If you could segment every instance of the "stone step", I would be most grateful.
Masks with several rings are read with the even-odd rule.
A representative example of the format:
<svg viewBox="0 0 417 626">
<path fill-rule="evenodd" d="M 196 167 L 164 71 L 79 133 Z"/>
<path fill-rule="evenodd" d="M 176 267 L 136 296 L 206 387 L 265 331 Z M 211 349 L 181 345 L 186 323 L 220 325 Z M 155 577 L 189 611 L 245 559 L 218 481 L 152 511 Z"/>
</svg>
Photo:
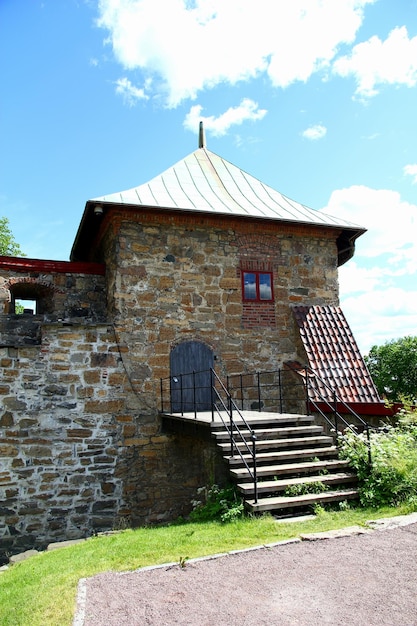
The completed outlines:
<svg viewBox="0 0 417 626">
<path fill-rule="evenodd" d="M 276 492 L 283 491 L 289 486 L 319 482 L 328 485 L 332 485 L 357 483 L 357 477 L 354 473 L 340 472 L 332 474 L 317 474 L 294 478 L 288 478 L 277 480 L 267 480 L 259 482 L 257 488 L 258 494 L 270 494 Z M 236 486 L 245 498 L 253 496 L 254 492 L 254 487 L 251 481 L 246 483 L 240 483 Z"/>
<path fill-rule="evenodd" d="M 327 447 L 290 450 L 269 452 L 262 452 L 256 455 L 257 466 L 266 463 L 274 462 L 278 463 L 287 460 L 291 459 L 295 461 L 299 459 L 314 457 L 322 458 L 337 455 L 337 450 L 336 446 L 329 446 Z M 242 457 L 238 454 L 234 456 L 225 456 L 224 458 L 229 461 L 229 465 L 231 468 L 239 466 L 243 464 L 243 460 L 250 464 L 252 463 L 252 456 L 248 454 L 243 454 Z"/>
<path fill-rule="evenodd" d="M 327 460 L 296 463 L 278 464 L 257 467 L 257 474 L 258 478 L 280 476 L 288 476 L 301 474 L 308 475 L 315 472 L 326 471 L 332 472 L 350 468 L 348 462 L 344 460 L 334 459 Z M 240 481 L 251 480 L 251 476 L 245 467 L 234 468 L 229 471 L 235 480 Z"/>
<path fill-rule="evenodd" d="M 328 436 L 312 436 L 310 437 L 297 437 L 285 439 L 269 439 L 256 441 L 256 446 L 257 456 L 258 458 L 258 452 L 260 453 L 264 450 L 270 449 L 289 448 L 299 447 L 306 450 L 308 446 L 331 446 L 333 443 L 333 438 Z M 252 442 L 248 440 L 246 445 L 244 442 L 235 442 L 238 449 L 242 451 L 247 450 L 247 443 L 251 448 Z M 219 443 L 218 445 L 226 454 L 230 447 L 230 442 L 226 443 Z"/>
<path fill-rule="evenodd" d="M 274 427 L 270 428 L 256 428 L 254 431 L 258 440 L 262 439 L 276 439 L 282 437 L 289 437 L 301 435 L 318 435 L 323 432 L 323 427 L 315 425 L 302 425 L 300 426 Z M 216 440 L 217 441 L 229 440 L 230 436 L 226 430 L 219 431 L 215 431 L 212 433 Z M 250 440 L 251 435 L 251 431 L 244 429 L 239 432 L 245 439 Z"/>
<path fill-rule="evenodd" d="M 284 496 L 268 498 L 258 498 L 257 504 L 252 500 L 246 500 L 246 505 L 250 512 L 256 512 L 277 511 L 285 509 L 303 507 L 315 504 L 322 504 L 334 502 L 341 502 L 345 500 L 349 500 L 358 498 L 358 489 L 347 489 L 345 490 L 338 490 L 325 492 L 317 494 L 308 494 L 292 497 L 286 497 Z"/>
</svg>

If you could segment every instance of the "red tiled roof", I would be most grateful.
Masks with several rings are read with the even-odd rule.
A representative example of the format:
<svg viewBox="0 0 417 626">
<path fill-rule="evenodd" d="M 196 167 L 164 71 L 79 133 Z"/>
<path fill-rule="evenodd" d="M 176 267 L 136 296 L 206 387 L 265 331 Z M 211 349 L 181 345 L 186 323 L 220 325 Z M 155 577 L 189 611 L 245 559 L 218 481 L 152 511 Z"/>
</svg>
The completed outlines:
<svg viewBox="0 0 417 626">
<path fill-rule="evenodd" d="M 302 341 L 308 360 L 308 364 L 317 374 L 321 379 L 325 380 L 332 389 L 337 391 L 338 396 L 347 403 L 381 403 L 378 393 L 340 306 L 327 306 L 297 306 L 293 308 L 295 318 L 299 327 Z M 318 386 L 314 385 L 316 398 L 320 400 L 320 394 L 330 400 L 332 394 L 323 384 Z"/>
</svg>

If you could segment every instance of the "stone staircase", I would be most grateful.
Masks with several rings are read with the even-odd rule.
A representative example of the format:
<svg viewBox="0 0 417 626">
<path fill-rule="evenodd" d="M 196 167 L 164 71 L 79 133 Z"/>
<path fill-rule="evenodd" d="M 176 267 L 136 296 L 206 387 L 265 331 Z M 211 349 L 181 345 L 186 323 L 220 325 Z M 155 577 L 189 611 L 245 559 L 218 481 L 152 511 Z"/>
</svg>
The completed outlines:
<svg viewBox="0 0 417 626">
<path fill-rule="evenodd" d="M 251 512 L 271 512 L 277 516 L 285 516 L 304 512 L 313 505 L 340 502 L 358 498 L 357 477 L 345 461 L 339 459 L 337 450 L 332 437 L 324 435 L 322 427 L 315 424 L 312 416 L 305 415 L 245 412 L 245 425 L 240 417 L 236 416 L 236 424 L 251 449 L 251 429 L 256 435 L 257 483 L 257 503 L 254 498 L 254 481 L 245 465 L 244 459 L 252 469 L 252 458 L 246 446 L 240 437 L 236 437 L 236 444 L 241 452 L 230 455 L 230 437 L 224 425 L 220 420 L 212 423 L 212 434 L 221 450 L 229 466 L 230 473 L 244 499 L 246 508 Z"/>
</svg>

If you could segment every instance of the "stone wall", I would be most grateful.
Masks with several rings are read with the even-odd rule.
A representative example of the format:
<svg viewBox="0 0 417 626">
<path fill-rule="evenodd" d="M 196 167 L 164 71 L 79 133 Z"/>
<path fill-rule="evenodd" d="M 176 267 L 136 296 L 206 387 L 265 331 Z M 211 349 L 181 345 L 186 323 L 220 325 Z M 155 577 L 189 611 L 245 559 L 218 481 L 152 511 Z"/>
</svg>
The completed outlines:
<svg viewBox="0 0 417 626">
<path fill-rule="evenodd" d="M 0 305 L 4 313 L 0 318 L 0 488 L 0 550 L 6 553 L 115 527 L 167 521 L 188 513 L 197 488 L 224 477 L 224 465 L 214 444 L 197 433 L 164 431 L 159 414 L 159 378 L 169 376 L 171 350 L 183 341 L 199 341 L 210 347 L 216 356 L 216 369 L 221 377 L 246 371 L 278 369 L 284 361 L 301 358 L 291 304 L 338 304 L 336 232 L 321 228 L 239 220 L 221 216 L 114 210 L 107 214 L 93 258 L 104 265 L 82 264 L 24 261 L 0 262 Z M 251 268 L 273 272 L 274 302 L 242 303 L 241 272 Z M 25 295 L 37 298 L 40 311 L 28 321 L 10 311 L 10 302 Z"/>
<path fill-rule="evenodd" d="M 42 344 L 38 346 L 0 347 L 0 562 L 7 554 L 33 547 L 42 547 L 52 541 L 88 536 L 95 532 L 123 526 L 166 521 L 188 513 L 197 488 L 208 483 L 215 476 L 218 460 L 214 446 L 193 437 L 163 433 L 156 407 L 149 408 L 145 400 L 134 392 L 124 365 L 127 347 L 118 345 L 112 325 L 45 323 L 41 327 Z"/>
<path fill-rule="evenodd" d="M 0 346 L 32 345 L 40 343 L 40 328 L 42 323 L 63 320 L 69 321 L 80 318 L 92 321 L 105 321 L 107 317 L 105 267 L 97 264 L 77 264 L 66 262 L 45 261 L 30 259 L 0 257 Z M 15 309 L 15 300 L 30 300 L 36 303 L 35 314 L 17 315 Z"/>
<path fill-rule="evenodd" d="M 138 215 L 120 211 L 114 218 L 103 253 L 103 259 L 112 277 L 107 296 L 121 341 L 129 346 L 129 362 L 132 378 L 141 382 L 142 389 L 150 394 L 155 379 L 169 375 L 169 356 L 173 346 L 185 340 L 199 340 L 210 346 L 217 356 L 217 366 L 223 375 L 255 370 L 277 368 L 285 361 L 297 358 L 299 348 L 295 344 L 296 331 L 291 310 L 292 304 L 338 304 L 337 257 L 335 234 L 326 230 L 264 223 L 255 227 L 253 222 L 208 216 L 153 214 Z M 273 273 L 275 302 L 244 304 L 242 298 L 241 272 L 250 262 L 269 268 Z M 111 253 L 106 253 L 106 244 Z"/>
</svg>

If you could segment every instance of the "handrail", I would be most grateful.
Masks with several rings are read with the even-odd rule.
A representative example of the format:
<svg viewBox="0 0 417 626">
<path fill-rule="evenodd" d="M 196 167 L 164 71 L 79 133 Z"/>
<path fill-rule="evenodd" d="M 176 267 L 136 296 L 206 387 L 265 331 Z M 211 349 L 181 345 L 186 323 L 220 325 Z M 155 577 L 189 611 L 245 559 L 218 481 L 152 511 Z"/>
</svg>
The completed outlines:
<svg viewBox="0 0 417 626">
<path fill-rule="evenodd" d="M 372 459 L 370 429 L 369 424 L 360 416 L 338 395 L 336 391 L 311 368 L 308 366 L 303 366 L 299 368 L 295 368 L 292 364 L 286 362 L 286 367 L 301 377 L 305 382 L 307 402 L 313 406 L 314 408 L 330 426 L 334 426 L 336 443 L 337 446 L 339 432 L 338 425 L 338 421 L 342 422 L 353 434 L 358 435 L 357 430 L 344 417 L 338 410 L 337 406 L 342 406 L 346 409 L 346 413 L 356 419 L 363 428 L 366 433 L 366 442 L 368 450 L 368 466 L 372 467 Z M 319 396 L 319 400 L 312 398 L 310 392 L 310 387 L 308 383 L 309 377 L 313 378 L 321 383 L 330 393 L 334 397 L 332 402 L 321 393 L 318 385 L 314 389 L 315 393 Z M 334 422 L 333 424 L 326 414 L 320 407 L 318 402 L 325 404 L 333 413 Z"/>
<path fill-rule="evenodd" d="M 372 464 L 370 426 L 352 407 L 339 396 L 337 392 L 311 368 L 300 364 L 285 363 L 286 369 L 298 375 L 302 381 L 298 384 L 304 388 L 304 401 L 296 391 L 294 397 L 289 397 L 286 385 L 291 388 L 299 383 L 285 381 L 282 375 L 285 369 L 270 370 L 262 372 L 248 372 L 227 377 L 227 385 L 224 384 L 213 368 L 206 370 L 196 371 L 160 379 L 161 413 L 166 412 L 164 406 L 164 380 L 169 382 L 170 411 L 184 415 L 184 408 L 188 407 L 196 420 L 198 411 L 211 411 L 211 418 L 213 423 L 215 414 L 219 416 L 229 436 L 231 458 L 237 453 L 240 457 L 254 483 L 255 503 L 257 499 L 256 434 L 247 422 L 243 414 L 244 404 L 256 400 L 251 406 L 252 410 L 256 407 L 260 412 L 265 402 L 277 412 L 283 413 L 284 403 L 287 411 L 294 412 L 294 405 L 305 402 L 308 415 L 312 407 L 335 432 L 336 445 L 339 445 L 340 424 L 358 436 L 357 427 L 346 419 L 345 415 L 351 416 L 366 434 L 369 468 Z M 239 423 L 250 432 L 250 440 L 244 436 L 233 415 L 238 414 Z M 244 457 L 247 452 L 252 461 L 253 469 Z M 237 387 L 231 384 L 232 378 L 238 378 Z M 331 418 L 320 404 L 326 406 L 333 417 Z M 271 389 L 270 397 L 265 397 L 265 389 Z M 206 398 L 209 389 L 210 399 Z M 238 408 L 238 400 L 242 406 Z M 245 377 L 248 384 L 244 385 Z M 338 409 L 343 408 L 343 413 Z M 226 421 L 223 414 L 227 415 Z"/>
<path fill-rule="evenodd" d="M 230 443 L 230 455 L 232 459 L 236 451 L 253 481 L 254 487 L 254 502 L 257 503 L 257 497 L 258 493 L 257 486 L 256 442 L 257 438 L 255 433 L 246 420 L 216 372 L 211 367 L 212 384 L 211 389 L 224 411 L 228 414 L 230 427 L 224 419 L 221 411 L 214 400 L 212 404 L 212 423 L 214 420 L 214 412 L 216 411 L 225 428 L 229 435 Z M 252 446 L 249 445 L 233 416 L 235 410 L 245 427 L 249 430 Z M 252 459 L 253 468 L 252 471 L 244 456 L 234 435 L 235 431 L 240 438 L 242 444 Z M 222 391 L 226 394 L 227 405 L 216 388 L 216 381 L 220 386 Z"/>
<path fill-rule="evenodd" d="M 164 398 L 164 380 L 169 382 L 170 404 L 171 413 L 174 407 L 178 406 L 180 410 L 175 412 L 184 415 L 184 407 L 190 406 L 196 420 L 198 410 L 201 410 L 201 404 L 197 399 L 198 389 L 207 389 L 207 385 L 200 386 L 196 384 L 197 374 L 210 374 L 210 387 L 211 399 L 210 406 L 213 423 L 215 412 L 223 424 L 229 436 L 231 459 L 237 453 L 248 472 L 254 484 L 254 500 L 256 504 L 258 495 L 257 482 L 256 447 L 256 435 L 227 389 L 213 368 L 207 370 L 193 371 L 160 379 L 161 407 L 161 412 L 165 413 Z M 250 443 L 246 439 L 233 414 L 236 414 L 250 434 Z M 184 379 L 191 378 L 192 384 L 188 387 L 183 384 Z M 244 455 L 246 451 L 252 461 L 252 469 Z M 190 392 L 191 398 L 185 399 L 186 391 Z M 179 396 L 174 398 L 173 391 L 178 392 Z M 243 453 L 238 445 L 243 444 Z M 228 420 L 224 418 L 223 412 L 227 414 Z M 173 384 L 180 386 L 174 389 Z"/>
</svg>

